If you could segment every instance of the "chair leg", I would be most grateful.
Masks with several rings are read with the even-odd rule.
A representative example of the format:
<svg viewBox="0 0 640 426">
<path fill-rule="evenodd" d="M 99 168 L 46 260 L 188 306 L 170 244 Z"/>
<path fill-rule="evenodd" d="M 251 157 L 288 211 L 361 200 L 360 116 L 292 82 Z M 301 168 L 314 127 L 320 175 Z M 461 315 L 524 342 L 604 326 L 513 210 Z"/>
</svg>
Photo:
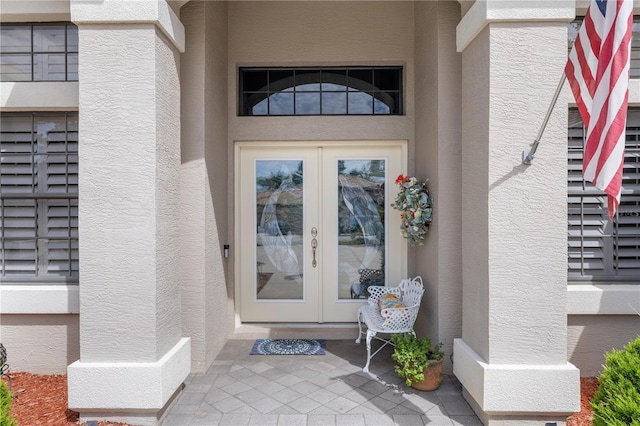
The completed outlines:
<svg viewBox="0 0 640 426">
<path fill-rule="evenodd" d="M 362 333 L 361 318 L 361 313 L 360 308 L 357 313 L 357 317 L 358 321 L 359 331 L 357 339 L 356 338 L 355 343 L 360 344 L 361 340 Z"/>
<path fill-rule="evenodd" d="M 366 342 L 367 350 L 367 361 L 365 367 L 363 368 L 363 372 L 367 373 L 369 372 L 369 368 L 371 357 L 371 342 L 372 338 L 376 335 L 376 331 L 367 330 Z"/>
</svg>

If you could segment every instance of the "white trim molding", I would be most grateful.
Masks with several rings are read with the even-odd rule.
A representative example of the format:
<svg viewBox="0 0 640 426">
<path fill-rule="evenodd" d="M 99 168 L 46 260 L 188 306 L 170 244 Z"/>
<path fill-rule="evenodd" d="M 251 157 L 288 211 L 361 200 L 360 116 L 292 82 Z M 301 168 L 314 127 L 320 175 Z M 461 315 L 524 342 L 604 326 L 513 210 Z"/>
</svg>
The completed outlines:
<svg viewBox="0 0 640 426">
<path fill-rule="evenodd" d="M 626 285 L 618 284 L 604 284 L 600 285 L 588 284 L 581 284 L 577 285 L 569 284 L 567 288 L 568 293 L 567 306 L 568 315 L 634 315 L 640 312 L 640 285 L 636 284 L 630 284 Z"/>
<path fill-rule="evenodd" d="M 532 21 L 552 21 L 569 22 L 575 18 L 575 0 L 544 0 L 535 2 L 514 0 L 477 0 L 464 16 L 456 28 L 456 34 L 457 52 L 462 52 L 488 24 L 499 22 Z"/>
<path fill-rule="evenodd" d="M 69 21 L 70 17 L 70 9 L 69 0 L 32 0 L 28 1 L 22 0 L 2 0 L 2 12 L 0 15 L 0 22 L 42 22 Z"/>
<path fill-rule="evenodd" d="M 79 314 L 79 290 L 78 285 L 41 285 L 0 285 L 0 312 L 3 314 Z"/>
<path fill-rule="evenodd" d="M 484 413 L 491 415 L 509 415 L 526 413 L 537 414 L 552 413 L 557 414 L 572 413 L 580 410 L 580 374 L 578 369 L 570 363 L 558 365 L 490 364 L 485 361 L 468 345 L 461 339 L 454 339 L 454 373 L 469 394 Z"/>
<path fill-rule="evenodd" d="M 0 85 L 0 108 L 4 111 L 77 111 L 79 102 L 79 86 L 78 82 L 2 82 Z"/>
<path fill-rule="evenodd" d="M 185 29 L 179 18 L 165 0 L 149 0 L 133 1 L 111 0 L 71 0 L 71 21 L 76 24 L 105 24 L 128 23 L 153 23 L 163 32 L 180 53 L 185 53 Z"/>
<path fill-rule="evenodd" d="M 79 411 L 84 421 L 83 413 L 109 412 L 140 412 L 138 420 L 140 424 L 146 423 L 143 419 L 148 416 L 149 423 L 153 424 L 154 419 L 180 387 L 190 372 L 191 346 L 190 338 L 181 338 L 175 346 L 156 362 L 87 362 L 77 361 L 68 366 L 68 404 L 70 409 Z"/>
</svg>

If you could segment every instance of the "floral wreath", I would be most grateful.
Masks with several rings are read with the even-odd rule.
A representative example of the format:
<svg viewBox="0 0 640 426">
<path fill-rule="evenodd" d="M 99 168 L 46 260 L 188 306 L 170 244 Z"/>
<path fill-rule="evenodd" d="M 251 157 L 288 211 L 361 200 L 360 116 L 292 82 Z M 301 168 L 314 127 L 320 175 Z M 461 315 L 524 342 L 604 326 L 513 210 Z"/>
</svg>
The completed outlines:
<svg viewBox="0 0 640 426">
<path fill-rule="evenodd" d="M 390 205 L 395 209 L 401 212 L 400 216 L 402 221 L 400 228 L 402 234 L 408 241 L 410 245 L 415 246 L 424 244 L 425 235 L 427 234 L 429 225 L 432 221 L 433 199 L 430 197 L 426 182 L 420 182 L 414 177 L 404 176 L 400 173 L 395 182 L 400 188 L 394 203 Z"/>
</svg>

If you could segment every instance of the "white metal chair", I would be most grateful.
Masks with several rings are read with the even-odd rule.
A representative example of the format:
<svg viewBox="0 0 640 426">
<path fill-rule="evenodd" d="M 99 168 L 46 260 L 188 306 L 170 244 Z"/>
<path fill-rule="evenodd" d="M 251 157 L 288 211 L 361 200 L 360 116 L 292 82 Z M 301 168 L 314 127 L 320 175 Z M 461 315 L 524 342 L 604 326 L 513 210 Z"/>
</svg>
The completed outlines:
<svg viewBox="0 0 640 426">
<path fill-rule="evenodd" d="M 357 313 L 359 329 L 359 334 L 355 342 L 359 344 L 363 335 L 362 322 L 366 327 L 367 362 L 362 371 L 369 372 L 370 359 L 388 344 L 394 345 L 390 339 L 390 334 L 401 333 L 411 333 L 415 335 L 413 328 L 416 320 L 424 289 L 422 279 L 419 275 L 413 279 L 403 279 L 397 287 L 372 286 L 368 288 L 370 294 L 367 305 L 361 307 Z M 404 307 L 379 310 L 379 299 L 390 293 L 393 294 L 401 301 Z M 385 343 L 371 355 L 371 341 L 374 338 Z M 377 333 L 389 335 L 386 339 L 377 336 Z"/>
</svg>

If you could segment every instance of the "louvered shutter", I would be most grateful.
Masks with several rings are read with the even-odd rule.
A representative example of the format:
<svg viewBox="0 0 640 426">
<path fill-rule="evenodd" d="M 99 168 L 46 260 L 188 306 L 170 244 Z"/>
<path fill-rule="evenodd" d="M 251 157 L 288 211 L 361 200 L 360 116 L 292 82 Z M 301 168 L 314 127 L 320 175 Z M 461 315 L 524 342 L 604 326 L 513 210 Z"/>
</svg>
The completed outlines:
<svg viewBox="0 0 640 426">
<path fill-rule="evenodd" d="M 637 279 L 640 275 L 640 165 L 639 157 L 640 153 L 640 110 L 629 110 L 623 179 L 623 190 L 619 214 L 612 220 L 608 219 L 606 195 L 582 178 L 582 162 L 584 147 L 584 130 L 582 121 L 577 110 L 571 109 L 569 113 L 568 148 L 568 280 L 615 281 Z"/>
<path fill-rule="evenodd" d="M 23 196 L 32 193 L 36 184 L 33 171 L 35 144 L 33 138 L 31 115 L 19 115 L 7 114 L 2 116 L 2 123 L 0 146 L 0 192 L 3 196 L 1 200 L 2 227 L 1 231 L 2 241 L 2 256 L 3 276 L 36 276 L 37 270 L 36 236 L 37 224 L 37 207 L 35 199 L 5 198 L 9 196 Z"/>
<path fill-rule="evenodd" d="M 41 114 L 6 113 L 2 115 L 0 177 L 0 200 L 1 274 L 4 280 L 33 279 L 51 281 L 77 280 L 78 271 L 77 188 L 77 161 L 78 141 L 76 113 L 62 114 L 57 113 Z"/>
<path fill-rule="evenodd" d="M 638 280 L 640 276 L 640 110 L 634 110 L 629 116 L 626 132 L 625 157 L 622 184 L 623 189 L 619 211 L 616 220 L 616 237 L 613 243 L 616 255 L 615 263 L 619 276 Z"/>
</svg>

